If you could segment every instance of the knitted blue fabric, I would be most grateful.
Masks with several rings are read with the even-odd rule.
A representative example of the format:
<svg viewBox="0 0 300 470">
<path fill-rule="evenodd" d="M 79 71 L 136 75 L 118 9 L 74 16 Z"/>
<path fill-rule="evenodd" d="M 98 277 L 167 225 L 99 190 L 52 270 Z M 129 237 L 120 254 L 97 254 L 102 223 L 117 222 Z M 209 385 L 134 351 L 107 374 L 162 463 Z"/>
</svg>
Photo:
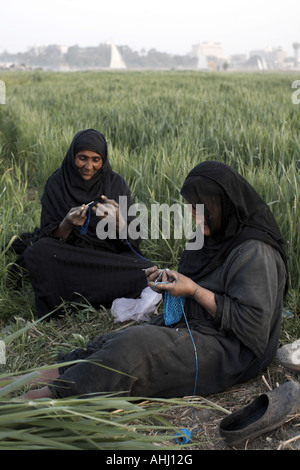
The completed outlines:
<svg viewBox="0 0 300 470">
<path fill-rule="evenodd" d="M 164 297 L 164 317 L 165 325 L 171 325 L 178 322 L 181 318 L 183 314 L 184 310 L 185 301 L 185 297 L 174 297 L 171 295 L 166 291 L 165 290 Z"/>
</svg>

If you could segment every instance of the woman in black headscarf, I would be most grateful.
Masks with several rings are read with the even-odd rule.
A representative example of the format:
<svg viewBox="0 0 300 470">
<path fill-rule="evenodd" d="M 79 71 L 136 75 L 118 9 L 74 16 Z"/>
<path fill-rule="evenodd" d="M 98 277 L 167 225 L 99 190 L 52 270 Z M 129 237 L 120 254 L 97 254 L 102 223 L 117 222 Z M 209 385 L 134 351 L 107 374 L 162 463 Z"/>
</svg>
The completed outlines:
<svg viewBox="0 0 300 470">
<path fill-rule="evenodd" d="M 79 349 L 59 357 L 61 361 L 84 359 L 88 361 L 54 371 L 59 378 L 37 392 L 37 396 L 48 396 L 61 397 L 99 392 L 121 392 L 126 395 L 156 397 L 171 397 L 195 394 L 204 396 L 223 391 L 232 385 L 246 381 L 265 369 L 275 356 L 280 332 L 283 300 L 287 287 L 287 270 L 284 243 L 277 225 L 267 205 L 245 179 L 227 165 L 217 162 L 205 162 L 196 166 L 185 180 L 181 193 L 187 202 L 192 205 L 195 222 L 199 224 L 196 211 L 199 204 L 204 204 L 204 243 L 201 249 L 185 251 L 180 261 L 178 272 L 168 270 L 162 271 L 156 265 L 147 270 L 148 284 L 154 289 L 165 294 L 165 305 L 169 305 L 169 300 L 185 299 L 184 309 L 176 322 L 167 326 L 166 318 L 170 312 L 166 311 L 146 325 L 141 325 L 100 337 L 88 343 L 87 349 Z"/>
<path fill-rule="evenodd" d="M 120 196 L 126 197 L 127 209 L 133 204 L 129 188 L 121 176 L 112 171 L 107 154 L 107 144 L 103 135 L 96 130 L 89 129 L 78 132 L 74 137 L 60 168 L 47 180 L 41 200 L 42 206 L 40 230 L 37 241 L 27 248 L 24 254 L 25 266 L 29 273 L 35 293 L 37 314 L 41 317 L 55 310 L 63 300 L 71 302 L 87 301 L 96 307 L 109 306 L 114 299 L 120 297 L 138 297 L 146 284 L 142 269 L 150 265 L 133 252 L 139 252 L 140 239 L 132 240 L 120 236 L 120 230 L 127 232 L 127 225 L 132 219 L 121 212 L 118 202 Z M 109 214 L 116 227 L 115 236 L 108 236 L 103 228 L 101 237 L 96 225 Z M 93 210 L 88 204 L 93 201 L 95 205 Z"/>
</svg>

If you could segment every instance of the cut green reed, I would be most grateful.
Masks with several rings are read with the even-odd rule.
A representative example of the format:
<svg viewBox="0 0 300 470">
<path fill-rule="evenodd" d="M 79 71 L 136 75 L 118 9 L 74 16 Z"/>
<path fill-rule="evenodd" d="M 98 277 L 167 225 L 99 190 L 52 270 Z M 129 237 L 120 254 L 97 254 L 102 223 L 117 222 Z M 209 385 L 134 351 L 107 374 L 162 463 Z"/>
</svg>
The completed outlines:
<svg viewBox="0 0 300 470">
<path fill-rule="evenodd" d="M 179 449 L 183 451 L 186 446 L 175 444 L 175 436 L 180 430 L 163 417 L 165 412 L 175 412 L 178 408 L 189 405 L 188 400 L 142 400 L 138 398 L 124 398 L 104 395 L 99 397 L 82 398 L 79 400 L 75 398 L 56 400 L 38 400 L 27 402 L 16 400 L 0 400 L 1 415 L 0 420 L 0 449 L 27 450 L 109 450 L 113 451 L 126 450 L 164 450 Z M 200 436 L 189 443 L 189 448 L 202 449 L 205 440 Z M 210 405 L 194 403 L 195 407 L 214 408 Z"/>
<path fill-rule="evenodd" d="M 183 448 L 175 443 L 175 437 L 180 428 L 167 418 L 167 416 L 176 416 L 178 410 L 191 406 L 190 398 L 178 399 L 145 399 L 138 397 L 124 397 L 117 394 L 101 394 L 78 398 L 25 400 L 16 393 L 20 389 L 25 391 L 31 380 L 37 379 L 38 370 L 58 367 L 55 363 L 51 366 L 22 369 L 22 359 L 18 369 L 19 377 L 14 377 L 13 372 L 0 379 L 0 449 L 29 450 L 47 449 L 64 450 L 139 450 L 151 449 L 155 450 Z M 18 347 L 25 343 L 25 349 L 29 348 L 29 342 L 38 341 L 41 356 L 46 348 L 42 346 L 44 334 L 53 348 L 58 326 L 50 319 L 49 323 L 35 321 L 22 328 L 16 324 L 16 331 L 4 339 L 7 345 L 14 345 L 9 358 L 10 368 L 13 355 L 18 356 Z M 206 399 L 197 399 L 192 402 L 193 409 L 208 408 L 218 410 L 225 414 L 229 413 L 226 409 Z M 74 331 L 77 324 L 73 317 L 72 321 L 67 319 L 62 320 L 64 332 L 70 343 L 70 327 Z M 190 447 L 200 449 L 205 445 L 203 437 L 196 432 Z M 91 321 L 80 321 L 82 331 L 85 322 L 87 327 L 92 328 Z M 74 342 L 79 339 L 74 336 Z"/>
</svg>

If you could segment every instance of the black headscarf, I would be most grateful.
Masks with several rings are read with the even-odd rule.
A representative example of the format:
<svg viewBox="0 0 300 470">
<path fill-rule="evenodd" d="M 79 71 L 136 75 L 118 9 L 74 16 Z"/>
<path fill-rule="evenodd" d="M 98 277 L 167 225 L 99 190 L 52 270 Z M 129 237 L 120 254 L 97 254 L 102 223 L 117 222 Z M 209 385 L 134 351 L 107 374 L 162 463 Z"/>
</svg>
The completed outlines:
<svg viewBox="0 0 300 470">
<path fill-rule="evenodd" d="M 93 129 L 87 129 L 79 132 L 75 135 L 62 163 L 60 168 L 50 176 L 45 186 L 41 199 L 42 204 L 41 231 L 41 236 L 49 236 L 64 218 L 71 208 L 94 201 L 99 200 L 103 194 L 110 199 L 118 200 L 119 195 L 127 195 L 129 199 L 128 204 L 128 208 L 131 204 L 131 198 L 129 189 L 123 178 L 119 175 L 112 171 L 108 158 L 107 149 L 107 143 L 104 136 L 99 132 Z M 102 167 L 94 174 L 90 180 L 84 180 L 80 174 L 75 162 L 75 155 L 81 150 L 91 150 L 101 155 L 103 162 Z M 75 236 L 78 240 L 99 245 L 108 246 L 107 240 L 99 240 L 96 234 L 96 225 L 99 219 L 91 216 L 88 232 L 83 235 L 79 233 L 79 228 L 73 230 Z"/>
<path fill-rule="evenodd" d="M 52 183 L 54 192 L 51 196 L 51 201 L 49 201 L 49 191 L 43 193 L 41 200 L 43 204 L 51 203 L 51 205 L 55 205 L 55 211 L 63 218 L 72 206 L 73 207 L 92 201 L 98 196 L 101 191 L 105 178 L 111 169 L 107 156 L 107 144 L 103 135 L 99 132 L 92 129 L 88 129 L 79 132 L 75 135 L 68 150 L 60 168 L 49 178 L 49 185 Z M 75 163 L 75 155 L 81 150 L 91 150 L 101 155 L 103 161 L 103 165 L 91 179 L 87 181 L 82 178 Z"/>
<path fill-rule="evenodd" d="M 287 258 L 285 250 L 285 244 L 273 215 L 268 206 L 261 198 L 250 184 L 238 173 L 226 164 L 215 161 L 207 161 L 197 165 L 188 175 L 181 190 L 181 194 L 191 205 L 204 204 L 204 215 L 211 232 L 210 237 L 204 237 L 204 247 L 198 251 L 188 250 L 184 252 L 180 261 L 178 271 L 190 277 L 197 282 L 207 274 L 223 264 L 231 250 L 247 240 L 253 239 L 260 240 L 274 247 L 281 255 L 287 268 Z M 213 216 L 221 207 L 221 220 Z"/>
</svg>

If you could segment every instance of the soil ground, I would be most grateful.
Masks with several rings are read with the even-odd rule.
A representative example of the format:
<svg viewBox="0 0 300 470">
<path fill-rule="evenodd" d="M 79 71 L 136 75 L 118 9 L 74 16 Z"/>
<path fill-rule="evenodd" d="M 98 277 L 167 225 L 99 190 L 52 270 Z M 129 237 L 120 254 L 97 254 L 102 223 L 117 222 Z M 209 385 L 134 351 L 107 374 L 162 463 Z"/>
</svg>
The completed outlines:
<svg viewBox="0 0 300 470">
<path fill-rule="evenodd" d="M 236 448 L 229 447 L 224 441 L 219 433 L 219 423 L 227 415 L 222 411 L 207 407 L 199 408 L 185 408 L 176 413 L 176 417 L 168 415 L 168 419 L 177 425 L 181 428 L 194 429 L 193 434 L 193 443 L 199 442 L 199 450 L 269 450 L 300 450 L 300 401 L 296 413 L 291 416 L 287 416 L 286 422 L 281 426 L 271 432 L 266 433 Z M 222 394 L 214 395 L 207 397 L 210 401 L 222 407 L 231 412 L 242 408 L 250 403 L 259 395 L 273 389 L 288 380 L 300 381 L 300 375 L 294 372 L 285 370 L 276 360 L 268 369 L 266 373 L 253 379 L 247 383 L 232 387 Z M 201 397 L 200 399 L 196 401 L 201 404 Z M 207 406 L 204 400 L 202 405 Z"/>
</svg>

